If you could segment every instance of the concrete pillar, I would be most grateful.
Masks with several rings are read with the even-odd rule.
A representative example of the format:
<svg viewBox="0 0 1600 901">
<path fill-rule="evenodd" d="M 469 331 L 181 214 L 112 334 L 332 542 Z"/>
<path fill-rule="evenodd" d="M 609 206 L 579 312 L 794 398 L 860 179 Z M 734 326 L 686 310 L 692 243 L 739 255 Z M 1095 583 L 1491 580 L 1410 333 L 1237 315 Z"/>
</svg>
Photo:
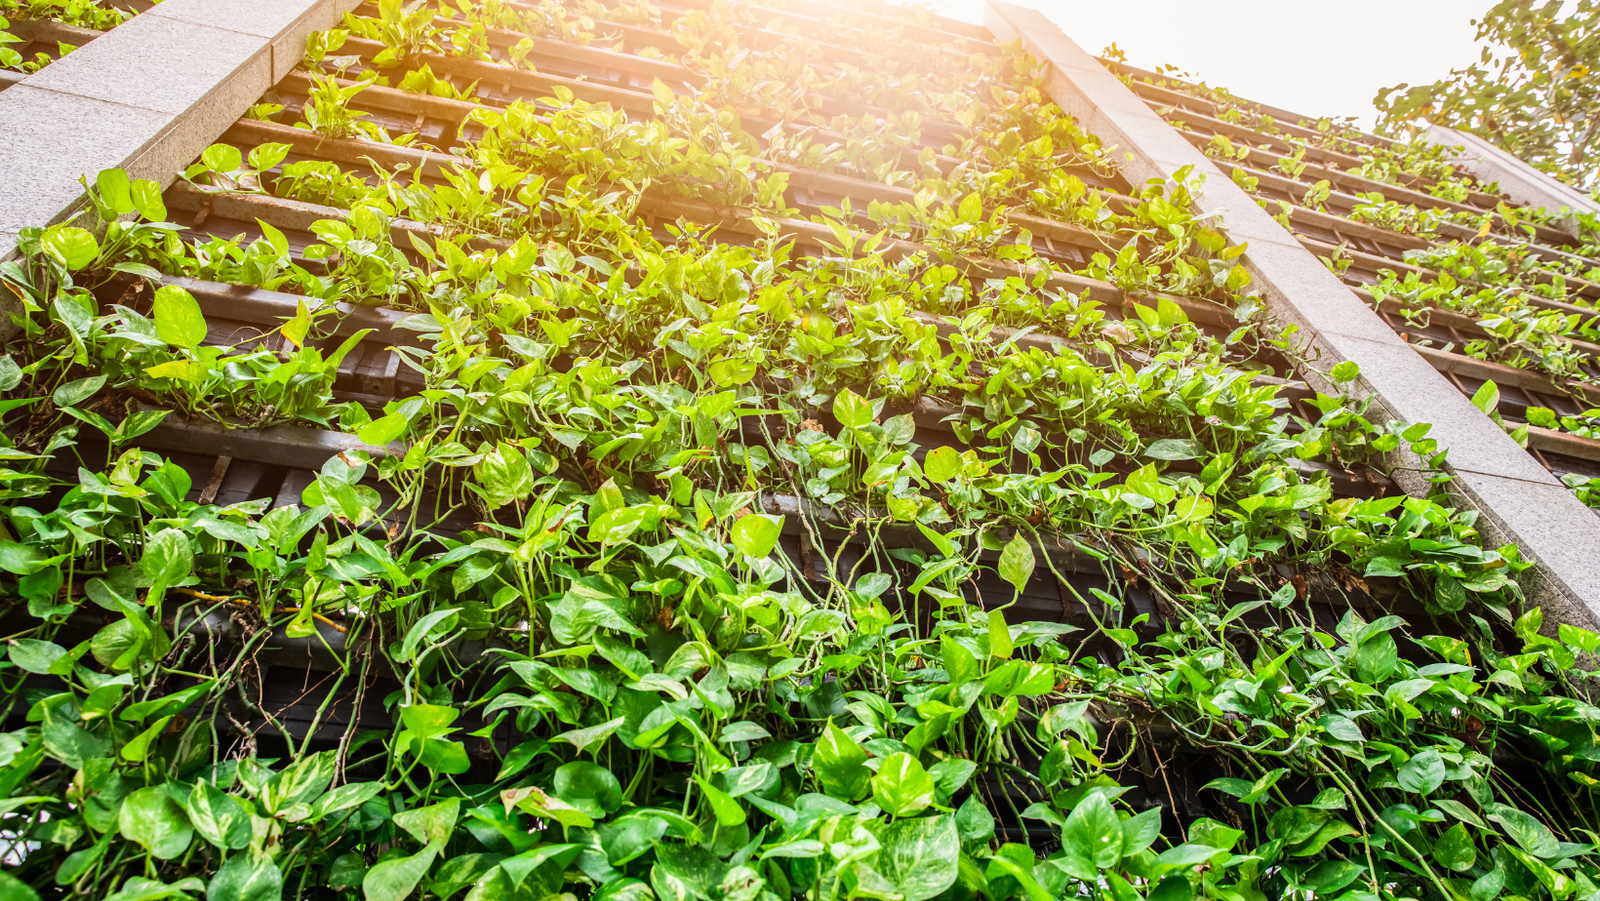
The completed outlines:
<svg viewBox="0 0 1600 901">
<path fill-rule="evenodd" d="M 1200 212 L 1220 211 L 1231 242 L 1249 246 L 1242 259 L 1274 317 L 1299 327 L 1298 338 L 1316 364 L 1302 376 L 1321 391 L 1332 388 L 1326 373 L 1338 362 L 1355 361 L 1362 373 L 1356 387 L 1374 399 L 1373 417 L 1433 424 L 1431 434 L 1448 453 L 1449 488 L 1463 506 L 1480 511 L 1479 527 L 1489 542 L 1514 543 L 1538 566 L 1523 577 L 1530 600 L 1544 608 L 1547 629 L 1563 622 L 1600 631 L 1600 519 L 1401 339 L 1337 277 L 1216 166 L 1093 57 L 1066 36 L 1042 13 L 997 0 L 988 0 L 984 22 L 999 41 L 1021 40 L 1028 51 L 1051 65 L 1045 92 L 1089 131 L 1131 157 L 1124 170 L 1133 185 L 1151 178 L 1169 179 L 1186 166 L 1205 176 L 1205 189 L 1197 205 Z M 1409 493 L 1424 494 L 1432 487 L 1415 473 L 1397 469 L 1397 479 Z"/>
<path fill-rule="evenodd" d="M 165 186 L 302 59 L 307 34 L 334 26 L 344 11 L 356 7 L 358 0 L 166 0 L 0 93 L 0 261 L 13 255 L 19 228 L 61 222 L 86 202 L 78 178 L 110 168 L 126 168 L 131 177 L 152 179 Z"/>
<path fill-rule="evenodd" d="M 1564 208 L 1583 213 L 1600 213 L 1600 204 L 1587 194 L 1559 181 L 1489 141 L 1473 133 L 1435 124 L 1428 128 L 1426 135 L 1432 143 L 1460 149 L 1451 160 L 1483 183 L 1498 183 L 1501 191 L 1517 203 L 1554 212 Z M 1568 219 L 1567 227 L 1572 229 L 1573 223 Z"/>
</svg>

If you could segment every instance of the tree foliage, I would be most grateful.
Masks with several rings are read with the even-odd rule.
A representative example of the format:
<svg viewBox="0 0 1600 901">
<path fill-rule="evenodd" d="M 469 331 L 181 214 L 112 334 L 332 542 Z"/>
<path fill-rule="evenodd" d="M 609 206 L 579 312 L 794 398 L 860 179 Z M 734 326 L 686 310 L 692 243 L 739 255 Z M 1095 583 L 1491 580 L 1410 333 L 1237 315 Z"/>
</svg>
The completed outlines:
<svg viewBox="0 0 1600 901">
<path fill-rule="evenodd" d="M 1581 0 L 1568 12 L 1558 0 L 1502 0 L 1478 21 L 1476 39 L 1484 43 L 1479 62 L 1428 85 L 1410 86 L 1403 84 L 1381 90 L 1373 102 L 1381 113 L 1379 128 L 1395 134 L 1422 120 L 1477 133 L 1549 174 L 1589 191 L 1600 179 L 1600 2 Z"/>
</svg>

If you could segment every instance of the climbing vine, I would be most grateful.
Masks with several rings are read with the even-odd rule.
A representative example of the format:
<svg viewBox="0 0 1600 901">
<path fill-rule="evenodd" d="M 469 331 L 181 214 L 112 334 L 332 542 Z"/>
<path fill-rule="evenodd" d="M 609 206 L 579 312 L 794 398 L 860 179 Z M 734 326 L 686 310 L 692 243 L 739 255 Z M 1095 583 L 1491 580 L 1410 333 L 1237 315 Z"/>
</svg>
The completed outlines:
<svg viewBox="0 0 1600 901">
<path fill-rule="evenodd" d="M 382 5 L 310 43 L 324 67 L 298 111 L 274 100 L 255 115 L 412 161 L 395 166 L 304 158 L 287 141 L 210 147 L 170 192 L 114 169 L 85 180 L 92 208 L 75 221 L 24 231 L 21 259 L 0 266 L 16 332 L 0 358 L 0 592 L 4 629 L 0 898 L 586 898 L 679 901 L 1292 898 L 1588 898 L 1600 888 L 1594 853 L 1595 717 L 1579 657 L 1600 650 L 1600 635 L 1543 621 L 1521 598 L 1517 549 L 1486 545 L 1470 513 L 1397 491 L 1387 476 L 1443 480 L 1427 425 L 1376 420 L 1353 392 L 1321 395 L 1297 385 L 1293 337 L 1265 318 L 1225 235 L 1191 210 L 1196 178 L 1111 192 L 1064 171 L 1112 176 L 1111 154 L 1043 98 L 1015 48 L 916 46 L 855 73 L 789 51 L 861 33 L 848 16 L 747 46 L 744 8 L 718 5 L 675 19 L 642 4 L 604 13 L 674 34 L 685 66 L 708 75 L 703 96 L 656 85 L 646 114 L 567 95 L 472 109 L 438 155 L 361 103 L 392 87 L 468 103 L 441 62 L 505 26 L 580 43 L 608 34 L 600 10 L 543 4 Z M 801 59 L 817 97 L 899 105 L 885 81 L 920 71 L 922 113 L 964 116 L 961 143 L 945 154 L 863 127 L 843 141 L 744 128 L 745 117 L 809 118 L 767 88 Z M 167 434 L 313 435 L 332 451 L 294 496 L 220 502 Z M 801 208 L 788 186 L 804 172 L 911 190 Z M 1102 246 L 1068 266 L 1023 231 L 1024 215 L 1077 226 Z M 208 236 L 175 210 L 196 197 L 256 213 L 250 235 Z M 344 364 L 373 348 L 399 355 L 392 399 L 353 386 Z M 305 684 L 294 718 L 265 699 L 286 668 Z M 221 328 L 249 304 L 271 302 L 267 325 Z M 216 305 L 218 283 L 259 289 Z M 1344 363 L 1329 374 L 1342 387 L 1361 376 Z"/>
</svg>

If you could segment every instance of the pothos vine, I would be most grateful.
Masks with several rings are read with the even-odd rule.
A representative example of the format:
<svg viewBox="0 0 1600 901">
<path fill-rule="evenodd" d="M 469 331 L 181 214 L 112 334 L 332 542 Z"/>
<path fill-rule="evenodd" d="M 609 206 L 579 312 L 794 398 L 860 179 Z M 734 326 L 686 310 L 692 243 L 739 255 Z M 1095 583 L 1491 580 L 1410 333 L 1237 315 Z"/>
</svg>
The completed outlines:
<svg viewBox="0 0 1600 901">
<path fill-rule="evenodd" d="M 1292 343 L 1262 318 L 1218 232 L 1187 213 L 1195 183 L 1149 186 L 1124 212 L 1086 217 L 1130 248 L 1095 264 L 1129 294 L 1171 292 L 1117 309 L 1061 287 L 981 185 L 925 173 L 933 199 L 871 214 L 918 245 L 898 256 L 843 208 L 815 213 L 829 246 L 805 253 L 779 179 L 706 151 L 704 109 L 669 95 L 647 120 L 557 97 L 542 112 L 488 110 L 445 178 L 287 158 L 286 145 L 213 146 L 187 174 L 195 189 L 247 201 L 269 193 L 323 205 L 308 247 L 262 217 L 255 240 L 184 234 L 155 185 L 110 170 L 89 182 L 89 217 L 24 233 L 24 260 L 0 267 L 18 331 L 1 363 L 6 647 L 0 826 L 13 841 L 0 880 L 5 898 L 551 898 L 702 901 L 1117 898 L 1571 898 L 1594 896 L 1595 717 L 1577 657 L 1600 649 L 1600 635 L 1550 624 L 1521 601 L 1516 548 L 1485 548 L 1471 517 L 1434 498 L 1335 489 L 1334 473 L 1380 473 L 1390 451 L 1434 456 L 1426 425 L 1372 421 L 1353 397 L 1291 393 Z M 201 501 L 194 473 L 151 447 L 163 426 L 182 421 L 220 431 L 286 424 L 354 437 L 290 503 Z M 365 340 L 342 301 L 401 313 L 387 337 L 418 387 L 379 406 L 346 390 L 339 364 Z M 219 341 L 182 276 L 255 286 L 291 299 L 296 312 L 262 333 Z M 1036 165 L 1010 165 L 1023 146 L 1000 138 L 971 178 L 996 179 L 1039 214 L 1109 209 Z M 288 641 L 314 649 L 324 668 L 305 723 L 263 704 L 264 650 Z M 684 218 L 653 230 L 636 211 L 657 187 L 750 210 L 760 236 L 735 243 Z M 743 47 L 735 8 L 714 5 L 695 21 L 707 70 L 782 65 L 788 43 Z M 432 8 L 387 6 L 357 30 L 391 42 L 397 69 L 438 29 Z M 1025 89 L 971 101 L 1007 128 L 1076 129 Z M 627 148 L 592 169 L 562 142 L 587 127 Z M 1177 303 L 1183 297 L 1225 301 L 1234 323 L 1201 327 Z M 1017 273 L 971 277 L 997 247 L 1014 256 Z M 1041 589 L 1063 613 L 1035 621 Z M 350 720 L 376 698 L 385 718 Z M 359 120 L 359 90 L 336 101 Z"/>
</svg>

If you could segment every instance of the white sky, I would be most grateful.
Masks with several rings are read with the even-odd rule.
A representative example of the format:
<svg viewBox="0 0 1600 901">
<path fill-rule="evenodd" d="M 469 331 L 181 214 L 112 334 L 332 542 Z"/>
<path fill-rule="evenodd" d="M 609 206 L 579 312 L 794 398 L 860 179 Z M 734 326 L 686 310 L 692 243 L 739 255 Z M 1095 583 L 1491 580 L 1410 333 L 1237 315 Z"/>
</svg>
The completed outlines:
<svg viewBox="0 0 1600 901">
<path fill-rule="evenodd" d="M 1401 83 L 1428 84 L 1478 59 L 1471 20 L 1489 10 L 1493 0 L 1197 0 L 1013 0 L 1047 13 L 1069 37 L 1094 54 L 1115 41 L 1132 64 L 1149 69 L 1168 63 L 1249 99 L 1309 116 L 1356 116 L 1363 126 L 1370 126 L 1376 114 L 1370 102 L 1379 89 Z M 934 8 L 953 17 L 981 23 L 984 0 L 942 0 Z"/>
</svg>

